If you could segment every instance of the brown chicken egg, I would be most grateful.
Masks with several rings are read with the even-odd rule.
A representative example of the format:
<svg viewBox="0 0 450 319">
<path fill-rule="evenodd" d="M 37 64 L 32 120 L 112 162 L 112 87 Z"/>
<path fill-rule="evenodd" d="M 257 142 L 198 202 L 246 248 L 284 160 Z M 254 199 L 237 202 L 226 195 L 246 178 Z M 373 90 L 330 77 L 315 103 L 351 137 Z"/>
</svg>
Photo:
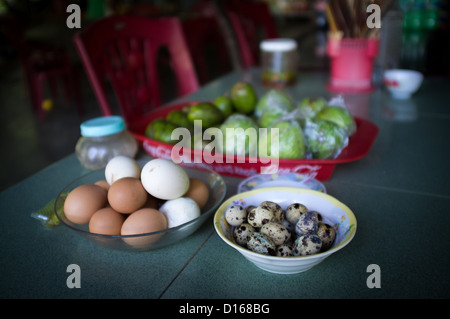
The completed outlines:
<svg viewBox="0 0 450 319">
<path fill-rule="evenodd" d="M 110 185 L 108 183 L 106 180 L 100 180 L 94 183 L 94 184 L 102 187 L 107 190 L 108 190 Z"/>
<path fill-rule="evenodd" d="M 153 196 L 149 194 L 148 194 L 146 203 L 144 204 L 142 208 L 151 208 L 158 209 L 158 208 L 160 205 L 160 200 Z"/>
<path fill-rule="evenodd" d="M 201 208 L 205 206 L 208 200 L 209 196 L 209 189 L 207 185 L 202 181 L 198 179 L 194 178 L 190 178 L 190 182 L 188 191 L 185 193 L 184 197 L 188 197 L 194 200 L 198 205 Z"/>
<path fill-rule="evenodd" d="M 131 235 L 155 232 L 167 229 L 168 225 L 168 222 L 164 214 L 158 210 L 153 208 L 143 208 L 128 216 L 124 222 L 121 229 L 121 235 Z M 155 234 L 149 236 L 122 238 L 126 243 L 134 247 L 145 247 L 157 241 L 163 234 Z"/>
<path fill-rule="evenodd" d="M 126 216 L 122 214 L 117 212 L 110 207 L 106 207 L 99 210 L 93 214 L 89 222 L 89 232 L 106 235 L 121 235 L 121 228 Z"/>
<path fill-rule="evenodd" d="M 64 212 L 66 217 L 72 222 L 78 224 L 87 224 L 94 213 L 107 205 L 107 191 L 100 186 L 92 184 L 84 184 L 86 185 L 81 185 L 72 190 L 68 195 L 64 203 Z"/>
<path fill-rule="evenodd" d="M 115 210 L 120 213 L 130 214 L 139 209 L 142 208 L 147 201 L 148 194 L 142 185 L 139 179 L 131 177 L 124 177 L 114 182 L 110 187 L 108 191 L 108 201 L 111 207 Z"/>
</svg>

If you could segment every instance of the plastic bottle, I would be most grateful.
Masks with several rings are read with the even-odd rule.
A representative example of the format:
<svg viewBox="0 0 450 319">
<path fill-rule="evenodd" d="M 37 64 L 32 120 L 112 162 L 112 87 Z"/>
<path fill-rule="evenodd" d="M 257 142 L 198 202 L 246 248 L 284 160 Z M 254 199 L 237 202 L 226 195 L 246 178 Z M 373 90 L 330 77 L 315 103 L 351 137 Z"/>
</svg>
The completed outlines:
<svg viewBox="0 0 450 319">
<path fill-rule="evenodd" d="M 381 71 L 388 69 L 398 68 L 400 64 L 402 49 L 402 40 L 403 18 L 403 13 L 400 7 L 395 3 L 386 14 L 382 21 L 380 39 L 380 45 L 377 63 L 381 69 Z"/>
<path fill-rule="evenodd" d="M 138 144 L 136 139 L 126 130 L 126 126 L 122 117 L 118 116 L 108 116 L 95 118 L 84 122 L 80 125 L 81 135 L 75 147 L 75 152 L 80 163 L 85 167 L 94 170 L 104 168 L 110 159 L 118 155 L 122 155 L 134 158 L 138 150 Z"/>
</svg>

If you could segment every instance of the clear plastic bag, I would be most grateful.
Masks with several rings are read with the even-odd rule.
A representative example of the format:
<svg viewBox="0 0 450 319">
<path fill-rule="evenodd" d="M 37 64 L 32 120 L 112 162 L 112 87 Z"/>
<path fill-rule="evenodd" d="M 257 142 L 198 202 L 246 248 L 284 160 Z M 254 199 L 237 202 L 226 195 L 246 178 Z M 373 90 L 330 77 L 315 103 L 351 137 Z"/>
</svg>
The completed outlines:
<svg viewBox="0 0 450 319">
<path fill-rule="evenodd" d="M 324 120 L 314 121 L 306 120 L 304 129 L 304 133 L 307 146 L 307 150 L 309 158 L 316 159 L 335 159 L 348 144 L 349 139 L 344 130 L 334 123 Z"/>
<path fill-rule="evenodd" d="M 295 107 L 294 103 L 292 99 L 288 94 L 281 90 L 272 89 L 265 93 L 259 100 L 254 113 L 257 119 L 258 125 L 261 127 L 269 127 L 276 119 L 293 111 Z"/>
<path fill-rule="evenodd" d="M 279 116 L 271 123 L 270 127 L 275 127 L 282 122 L 286 122 L 293 126 L 300 125 L 303 133 L 305 150 L 304 155 L 304 159 L 333 159 L 339 156 L 340 152 L 349 144 L 349 138 L 356 130 L 356 123 L 346 107 L 342 96 L 338 96 L 323 105 L 323 99 L 319 98 L 309 99 L 308 102 L 313 102 L 308 104 L 306 103 L 300 103 L 293 111 L 285 113 Z M 298 146 L 291 142 L 291 149 Z M 285 142 L 282 141 L 282 137 L 280 134 L 280 145 Z M 314 104 L 315 100 L 320 103 Z M 303 102 L 308 101 L 304 98 Z M 282 158 L 280 151 L 280 158 Z"/>
<path fill-rule="evenodd" d="M 270 157 L 276 157 L 286 159 L 301 159 L 305 158 L 306 154 L 305 138 L 304 137 L 303 131 L 299 123 L 295 120 L 289 120 L 279 121 L 277 120 L 275 124 L 271 126 L 268 130 L 261 132 L 259 139 L 259 145 L 260 157 L 262 150 L 267 150 L 266 154 L 270 154 Z M 278 138 L 278 150 L 273 150 L 273 142 L 271 139 L 274 135 L 270 130 L 273 129 L 278 129 L 278 134 L 276 135 Z M 273 151 L 277 152 L 274 154 L 271 152 Z"/>
<path fill-rule="evenodd" d="M 55 207 L 56 199 L 52 199 L 54 200 L 49 201 L 46 205 L 38 210 L 31 213 L 31 217 L 36 219 L 42 223 L 42 224 L 48 228 L 53 228 L 59 225 L 60 225 L 60 221 L 56 215 L 55 208 L 59 211 L 64 209 L 63 208 L 63 204 L 62 206 L 63 201 L 58 201 L 59 204 L 58 207 Z M 63 214 L 63 212 L 58 214 Z"/>
</svg>

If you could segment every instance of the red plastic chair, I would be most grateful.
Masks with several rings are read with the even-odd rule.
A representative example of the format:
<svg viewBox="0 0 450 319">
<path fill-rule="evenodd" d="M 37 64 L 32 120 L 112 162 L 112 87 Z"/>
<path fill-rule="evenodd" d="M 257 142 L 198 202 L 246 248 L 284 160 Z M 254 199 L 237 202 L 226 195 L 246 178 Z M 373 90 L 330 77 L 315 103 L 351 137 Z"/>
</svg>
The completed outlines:
<svg viewBox="0 0 450 319">
<path fill-rule="evenodd" d="M 68 104 L 74 99 L 76 103 L 78 113 L 82 114 L 83 110 L 80 85 L 77 71 L 73 66 L 67 52 L 64 48 L 58 48 L 47 44 L 37 43 L 32 43 L 25 40 L 25 26 L 13 17 L 2 17 L 1 31 L 8 39 L 16 51 L 20 60 L 21 64 L 33 107 L 41 121 L 45 119 L 45 112 L 43 107 L 45 84 L 48 83 L 51 91 L 52 97 L 56 99 L 58 80 L 63 84 L 63 86 Z"/>
<path fill-rule="evenodd" d="M 177 18 L 148 19 L 141 17 L 124 15 L 126 16 L 112 16 L 96 21 L 75 36 L 74 41 L 98 101 L 103 114 L 107 116 L 112 114 L 112 109 L 108 98 L 106 82 L 109 81 L 115 94 L 123 116 L 127 122 L 132 122 L 157 107 L 161 105 L 161 81 L 158 77 L 158 63 L 157 56 L 160 48 L 166 47 L 170 56 L 172 67 L 177 83 L 177 96 L 186 95 L 197 90 L 199 85 L 191 57 L 188 50 L 180 23 Z"/>
<path fill-rule="evenodd" d="M 188 46 L 196 68 L 199 79 L 202 84 L 210 81 L 216 76 L 223 74 L 231 70 L 231 64 L 224 36 L 222 33 L 217 20 L 214 16 L 198 16 L 200 17 L 188 18 L 182 22 L 183 28 Z M 212 65 L 207 63 L 207 61 L 215 61 Z"/>
<path fill-rule="evenodd" d="M 148 18 L 154 18 L 162 16 L 163 12 L 159 7 L 151 3 L 142 2 L 138 2 L 138 3 L 131 4 L 126 13 L 132 15 L 136 15 Z"/>
<path fill-rule="evenodd" d="M 267 39 L 279 37 L 275 22 L 268 6 L 265 2 L 247 1 L 238 0 L 240 1 L 231 1 L 226 3 L 225 8 L 236 36 L 240 51 L 242 61 L 242 67 L 247 68 L 258 63 L 259 59 L 259 44 L 262 39 Z"/>
</svg>

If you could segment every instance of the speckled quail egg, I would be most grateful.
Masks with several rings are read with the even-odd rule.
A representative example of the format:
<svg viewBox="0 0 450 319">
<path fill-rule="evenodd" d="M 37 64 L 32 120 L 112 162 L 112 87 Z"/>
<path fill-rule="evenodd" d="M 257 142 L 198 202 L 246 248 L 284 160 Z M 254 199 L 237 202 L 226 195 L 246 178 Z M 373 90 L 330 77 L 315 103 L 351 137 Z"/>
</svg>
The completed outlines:
<svg viewBox="0 0 450 319">
<path fill-rule="evenodd" d="M 248 213 L 247 218 L 248 223 L 252 225 L 254 227 L 259 228 L 264 224 L 268 222 L 273 221 L 275 220 L 275 216 L 272 210 L 267 208 L 267 206 L 263 207 L 261 206 L 257 206 Z"/>
<path fill-rule="evenodd" d="M 286 257 L 293 256 L 293 254 L 291 246 L 286 244 L 282 244 L 282 245 L 277 246 L 276 251 L 276 256 L 282 257 Z"/>
<path fill-rule="evenodd" d="M 312 211 L 317 215 L 318 221 L 319 223 L 323 223 L 323 218 L 321 214 L 315 211 Z"/>
<path fill-rule="evenodd" d="M 225 218 L 229 225 L 234 226 L 238 226 L 242 224 L 247 218 L 247 213 L 245 209 L 240 205 L 230 205 L 225 212 Z"/>
<path fill-rule="evenodd" d="M 249 214 L 252 209 L 256 208 L 257 207 L 253 205 L 249 205 L 245 207 L 247 215 Z"/>
<path fill-rule="evenodd" d="M 289 232 L 295 234 L 295 224 L 290 223 L 287 219 L 285 219 L 279 223 L 283 224 L 286 228 L 287 228 Z"/>
<path fill-rule="evenodd" d="M 295 225 L 301 214 L 302 214 L 308 211 L 307 207 L 305 205 L 298 203 L 293 203 L 287 207 L 285 213 L 285 217 L 288 221 L 294 225 Z"/>
<path fill-rule="evenodd" d="M 242 246 L 246 247 L 251 235 L 255 232 L 255 228 L 249 224 L 247 223 L 242 223 L 242 224 L 235 228 L 233 232 L 233 235 L 235 239 L 236 243 L 237 243 Z"/>
<path fill-rule="evenodd" d="M 258 232 L 254 232 L 250 237 L 247 243 L 247 248 L 257 253 L 274 256 L 276 252 L 276 246 L 270 238 Z"/>
<path fill-rule="evenodd" d="M 323 223 L 320 223 L 316 234 L 321 238 L 322 244 L 321 251 L 323 252 L 331 248 L 332 244 L 333 244 L 336 237 L 336 233 L 335 229 L 331 226 L 327 224 Z"/>
<path fill-rule="evenodd" d="M 282 224 L 277 222 L 268 222 L 261 227 L 260 232 L 260 233 L 265 235 L 272 239 L 272 240 L 277 246 L 283 244 L 289 240 L 291 236 L 291 234 L 287 228 Z"/>
<path fill-rule="evenodd" d="M 274 213 L 275 219 L 276 221 L 280 222 L 285 219 L 285 213 L 281 206 L 274 202 L 270 201 L 263 201 L 259 206 L 270 210 Z"/>
<path fill-rule="evenodd" d="M 322 244 L 320 237 L 315 234 L 308 234 L 298 237 L 294 243 L 293 248 L 293 255 L 296 256 L 302 256 L 315 254 L 320 252 Z"/>
<path fill-rule="evenodd" d="M 307 234 L 315 234 L 317 231 L 319 222 L 319 218 L 317 212 L 309 211 L 307 213 L 301 214 L 295 225 L 295 231 L 298 236 L 301 236 Z"/>
</svg>

